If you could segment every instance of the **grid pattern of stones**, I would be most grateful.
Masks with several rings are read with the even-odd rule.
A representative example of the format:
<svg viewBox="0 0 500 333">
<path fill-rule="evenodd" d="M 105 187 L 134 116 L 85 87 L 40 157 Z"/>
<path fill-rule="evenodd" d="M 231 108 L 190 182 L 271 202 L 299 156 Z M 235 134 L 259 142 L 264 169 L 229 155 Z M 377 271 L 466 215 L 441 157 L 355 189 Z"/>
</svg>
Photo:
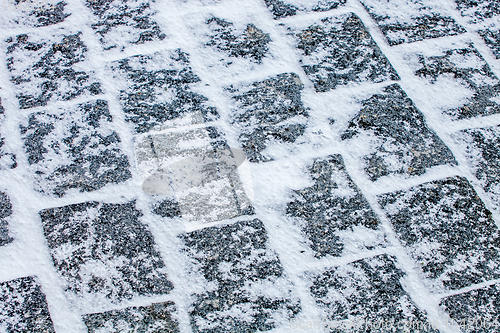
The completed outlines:
<svg viewBox="0 0 500 333">
<path fill-rule="evenodd" d="M 168 301 L 92 313 L 79 313 L 89 330 L 196 331 L 210 332 L 237 327 L 243 332 L 272 329 L 275 322 L 267 320 L 278 307 L 289 321 L 304 310 L 287 277 L 306 279 L 307 290 L 326 317 L 341 326 L 330 331 L 341 332 L 343 322 L 354 314 L 364 319 L 405 320 L 410 318 L 427 324 L 426 315 L 439 308 L 456 321 L 473 318 L 481 323 L 469 332 L 498 332 L 498 283 L 499 271 L 498 200 L 498 116 L 499 36 L 495 28 L 500 12 L 497 0 L 457 0 L 445 9 L 415 1 L 390 1 L 408 9 L 409 17 L 392 17 L 380 7 L 383 1 L 312 1 L 303 6 L 291 1 L 265 0 L 254 4 L 268 9 L 278 31 L 282 17 L 292 26 L 296 16 L 323 12 L 325 21 L 317 20 L 316 25 L 293 29 L 289 41 L 306 73 L 270 73 L 252 85 L 257 88 L 283 80 L 290 85 L 262 114 L 255 119 L 265 98 L 274 95 L 265 88 L 252 96 L 252 88 L 233 78 L 227 85 L 237 112 L 231 114 L 232 124 L 241 129 L 238 138 L 250 161 L 258 164 L 271 159 L 259 153 L 276 139 L 292 143 L 312 124 L 308 117 L 315 113 L 302 105 L 300 90 L 316 94 L 325 102 L 343 84 L 354 84 L 360 92 L 378 83 L 378 92 L 361 98 L 360 112 L 351 119 L 338 137 L 348 148 L 351 141 L 363 136 L 375 143 L 375 149 L 358 156 L 360 175 L 344 164 L 341 156 L 350 157 L 350 150 L 320 155 L 305 168 L 305 178 L 313 179 L 313 186 L 293 187 L 283 218 L 301 226 L 304 243 L 313 250 L 321 268 L 298 272 L 279 260 L 284 249 L 268 240 L 267 230 L 276 226 L 272 220 L 240 221 L 187 233 L 176 232 L 183 245 L 166 253 L 175 257 L 186 253 L 198 275 L 216 283 L 192 292 L 195 299 L 187 308 L 177 294 L 171 298 L 182 305 Z M 157 14 L 164 10 L 147 1 L 116 1 L 60 2 L 52 6 L 22 13 L 7 22 L 16 30 L 1 44 L 7 59 L 8 76 L 2 78 L 1 98 L 18 97 L 18 107 L 11 103 L 0 110 L 7 123 L 19 112 L 32 122 L 65 108 L 76 110 L 72 99 L 87 99 L 80 107 L 100 102 L 92 98 L 119 99 L 122 107 L 110 105 L 110 113 L 94 116 L 119 127 L 125 124 L 117 115 L 125 112 L 125 120 L 137 126 L 129 132 L 141 133 L 194 110 L 193 125 L 218 118 L 216 109 L 203 105 L 208 99 L 190 88 L 201 80 L 192 72 L 184 51 L 162 52 L 180 65 L 174 71 L 143 70 L 142 75 L 160 79 L 158 89 L 148 90 L 147 84 L 132 79 L 140 68 L 127 67 L 130 60 L 155 59 L 153 53 L 125 59 L 115 55 L 105 73 L 95 73 L 87 63 L 90 48 L 85 41 L 95 39 L 100 52 L 131 49 L 140 54 L 139 45 L 164 45 L 170 51 L 182 45 L 174 38 L 170 41 Z M 150 293 L 168 294 L 173 287 L 162 270 L 169 257 L 155 248 L 169 248 L 159 235 L 138 220 L 143 213 L 135 208 L 134 199 L 125 204 L 90 202 L 77 194 L 69 200 L 76 203 L 55 209 L 47 205 L 35 223 L 42 223 L 53 261 L 65 279 L 75 279 L 65 287 L 69 292 L 104 294 L 112 303 Z M 419 56 L 422 68 L 412 73 L 432 83 L 451 74 L 471 95 L 462 106 L 449 110 L 429 109 L 390 80 L 400 80 L 405 88 L 413 77 L 394 71 L 406 64 L 395 55 L 398 45 L 422 41 L 451 36 L 464 45 L 430 57 Z M 35 278 L 26 276 L 1 283 L 0 300 L 0 328 L 53 331 L 44 293 Z M 127 281 L 127 274 L 110 281 L 82 274 L 78 267 L 97 254 L 114 261 L 113 251 L 134 261 L 142 250 L 150 253 L 144 269 L 151 269 L 160 281 L 154 286 L 133 285 L 138 281 Z M 57 154 L 61 151 L 56 135 L 46 146 L 26 143 L 28 135 L 44 138 L 50 122 L 37 128 L 21 123 L 18 140 L 24 140 L 26 152 L 0 152 L 2 175 L 39 175 L 56 170 L 51 164 L 37 171 L 26 167 L 51 149 Z M 266 30 L 249 23 L 244 35 L 235 36 L 230 29 L 217 31 L 209 45 L 234 57 L 242 57 L 260 64 L 270 57 L 268 46 L 274 42 Z M 356 13 L 350 14 L 361 28 L 347 34 L 339 48 L 346 58 L 325 61 L 318 55 L 307 68 L 303 63 L 317 44 L 328 50 L 328 45 L 339 43 L 328 36 L 315 43 L 312 27 L 342 19 L 346 8 Z M 60 197 L 69 187 L 94 193 L 100 186 L 90 186 L 79 170 L 83 165 L 78 146 L 71 146 L 81 127 L 98 127 L 98 119 L 79 119 L 84 122 L 68 136 L 59 138 L 77 163 L 69 170 L 78 176 L 56 191 L 44 184 L 42 188 Z M 362 243 L 353 253 L 359 257 L 347 264 L 335 258 L 343 256 L 345 230 L 355 234 L 360 227 L 377 231 L 381 223 L 397 237 L 393 240 L 375 237 L 371 244 Z M 122 215 L 122 221 L 133 219 L 136 231 L 123 236 L 118 225 L 115 236 L 101 232 L 98 237 L 84 234 L 90 227 L 78 211 L 103 210 L 89 213 L 100 222 Z M 13 208 L 9 196 L 19 204 L 28 188 L 8 189 L 2 192 L 0 233 L 2 245 L 16 243 L 4 218 L 15 222 L 19 208 Z M 414 302 L 415 290 L 401 283 L 403 277 L 416 272 L 431 293 L 450 288 L 437 304 L 429 306 Z M 181 215 L 178 203 L 168 198 L 138 197 L 153 214 L 169 219 Z M 450 134 L 434 131 L 426 116 L 433 112 L 471 121 Z M 381 188 L 379 196 L 364 196 L 363 178 L 384 180 L 394 176 L 411 180 L 408 186 Z M 87 257 L 81 256 L 79 247 L 57 252 L 53 232 L 61 232 L 87 241 Z M 383 65 L 381 69 L 360 58 L 374 73 L 347 64 L 349 52 L 359 46 Z M 329 84 L 327 89 L 319 89 L 311 73 L 325 67 L 334 74 L 351 70 L 341 83 Z M 117 73 L 124 67 L 134 83 L 115 95 L 100 87 L 107 74 L 115 75 L 110 82 L 121 83 Z M 58 28 L 61 23 L 70 22 L 74 9 L 88 10 L 92 18 L 84 32 Z M 100 141 L 96 146 L 84 135 L 78 139 L 102 153 L 102 146 L 120 142 L 125 130 L 105 136 L 97 130 L 89 136 Z M 223 313 L 233 306 L 241 312 L 244 306 L 268 314 L 243 323 Z M 260 295 L 258 285 L 283 278 L 282 294 L 270 300 Z M 130 177 L 131 147 L 125 147 L 122 180 L 105 178 L 112 188 Z M 146 248 L 127 249 L 113 244 L 133 239 L 139 235 L 148 239 Z M 402 248 L 414 259 L 413 267 L 401 267 L 398 256 L 382 253 Z M 53 226 L 56 210 L 81 223 Z M 127 29 L 131 38 L 122 45 L 113 44 L 113 35 Z M 422 178 L 435 166 L 448 166 L 442 175 Z M 471 67 L 460 66 L 456 56 L 478 60 Z M 37 28 L 54 29 L 51 40 L 40 37 Z M 310 211 L 319 207 L 321 225 L 315 226 Z M 332 238 L 319 238 L 318 233 L 324 226 Z M 484 49 L 464 44 L 472 38 L 477 44 L 484 43 Z M 289 110 L 303 122 L 288 122 Z M 22 26 L 36 28 L 25 34 L 17 33 Z M 170 89 L 175 92 L 162 99 L 158 93 Z M 246 288 L 244 294 L 230 295 L 242 285 Z M 166 117 L 154 112 L 172 107 Z M 453 167 L 463 160 L 468 171 Z M 184 312 L 191 320 L 177 324 Z M 208 84 L 222 78 L 200 78 Z M 146 96 L 130 96 L 137 89 Z M 313 85 L 299 83 L 310 77 Z M 451 237 L 454 242 L 447 244 L 440 241 Z M 366 331 L 366 327 L 356 327 L 354 332 Z M 222 237 L 231 239 L 214 246 Z M 466 177 L 445 178 L 459 173 Z M 120 196 L 106 200 L 121 202 Z M 394 118 L 400 108 L 406 112 Z M 239 264 L 242 271 L 229 268 Z M 362 307 L 356 300 L 366 299 Z M 436 249 L 440 255 L 428 255 Z M 50 308 L 57 311 L 55 302 Z"/>
</svg>

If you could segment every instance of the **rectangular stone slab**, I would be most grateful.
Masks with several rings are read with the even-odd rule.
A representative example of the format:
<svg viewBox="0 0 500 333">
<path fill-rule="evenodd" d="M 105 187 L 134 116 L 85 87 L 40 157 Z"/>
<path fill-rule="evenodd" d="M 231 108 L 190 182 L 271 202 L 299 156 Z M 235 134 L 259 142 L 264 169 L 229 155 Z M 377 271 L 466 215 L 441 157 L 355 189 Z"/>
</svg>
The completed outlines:
<svg viewBox="0 0 500 333">
<path fill-rule="evenodd" d="M 463 150 L 467 159 L 472 172 L 479 181 L 483 189 L 497 207 L 500 210 L 500 126 L 482 128 L 468 129 L 453 134 L 452 136 Z"/>
<path fill-rule="evenodd" d="M 354 83 L 371 82 L 377 83 L 400 79 L 398 75 L 386 57 L 375 42 L 359 17 L 353 13 L 320 19 L 314 24 L 300 31 L 298 29 L 293 32 L 297 42 L 296 46 L 300 53 L 300 63 L 305 72 L 313 83 L 317 92 L 324 92 L 332 90 L 339 86 L 350 85 Z"/>
<path fill-rule="evenodd" d="M 457 96 L 452 100 L 455 105 L 460 101 L 463 105 L 445 108 L 441 108 L 441 112 L 446 115 L 452 120 L 459 120 L 482 116 L 486 116 L 500 113 L 500 81 L 480 54 L 471 43 L 462 47 L 446 49 L 433 52 L 426 51 L 426 55 L 415 53 L 410 56 L 418 60 L 419 65 L 414 70 L 415 75 L 425 80 L 432 85 L 439 83 L 442 87 L 445 83 L 449 94 Z"/>
<path fill-rule="evenodd" d="M 322 12 L 338 8 L 339 7 L 345 5 L 346 0 L 311 0 L 307 1 L 287 0 L 283 1 L 279 0 L 264 0 L 266 5 L 272 13 L 274 17 L 274 19 L 278 19 L 286 17 L 293 16 L 301 12 Z"/>
<path fill-rule="evenodd" d="M 341 136 L 341 140 L 348 140 L 350 145 L 363 147 L 367 146 L 359 158 L 360 163 L 371 180 L 375 181 L 384 176 L 395 175 L 406 177 L 423 175 L 429 167 L 441 165 L 456 165 L 457 163 L 451 151 L 436 134 L 433 130 L 427 127 L 424 116 L 416 107 L 413 102 L 397 83 L 383 88 L 382 93 L 376 94 L 361 102 L 361 110 L 349 123 Z M 357 148 L 353 148 L 353 154 L 356 154 Z"/>
<path fill-rule="evenodd" d="M 9 226 L 8 219 L 12 214 L 12 205 L 9 197 L 5 192 L 0 192 L 0 246 L 2 246 L 11 243 L 13 240 L 13 238 L 9 236 L 9 232 L 8 227 Z"/>
<path fill-rule="evenodd" d="M 41 287 L 34 277 L 28 276 L 0 283 L 0 330 L 4 332 L 38 332 L 55 333 L 48 307 L 45 294 L 41 291 Z"/>
<path fill-rule="evenodd" d="M 268 45 L 271 41 L 268 33 L 265 33 L 253 24 L 249 23 L 244 31 L 238 31 L 233 28 L 233 23 L 216 17 L 212 17 L 206 22 L 210 29 L 210 41 L 204 45 L 214 47 L 222 53 L 232 58 L 246 58 L 253 62 L 260 63 L 269 50 Z M 228 66 L 231 61 L 227 58 Z"/>
<path fill-rule="evenodd" d="M 113 77 L 118 84 L 120 104 L 125 115 L 125 120 L 133 125 L 136 133 L 143 133 L 153 130 L 159 130 L 176 126 L 176 121 L 186 124 L 196 124 L 218 118 L 216 108 L 206 105 L 208 98 L 192 90 L 201 80 L 191 69 L 188 54 L 178 49 L 171 51 L 164 51 L 148 55 L 139 55 L 112 62 L 109 66 L 113 73 Z"/>
<path fill-rule="evenodd" d="M 294 317 L 301 309 L 298 299 L 292 295 L 293 287 L 284 274 L 282 265 L 275 252 L 268 248 L 267 240 L 268 236 L 263 224 L 260 220 L 256 219 L 252 221 L 242 221 L 227 225 L 210 227 L 179 236 L 184 241 L 184 250 L 191 259 L 193 267 L 209 285 L 205 292 L 193 294 L 195 301 L 189 308 L 192 328 L 194 332 L 214 333 L 219 332 L 239 332 L 243 333 L 268 331 L 276 327 L 276 319 L 281 318 L 282 322 Z"/>
<path fill-rule="evenodd" d="M 71 15 L 66 8 L 67 3 L 63 1 L 55 2 L 57 1 L 4 1 L 2 4 L 2 20 L 0 23 L 0 27 L 9 28 L 15 27 L 17 25 L 32 27 L 44 27 L 64 22 L 67 17 Z"/>
<path fill-rule="evenodd" d="M 88 48 L 81 39 L 82 32 L 73 32 L 66 29 L 49 34 L 32 32 L 28 34 L 22 34 L 6 39 L 7 55 L 7 66 L 11 77 L 11 81 L 16 87 L 16 94 L 21 110 L 39 106 L 45 106 L 52 102 L 59 101 L 67 101 L 78 97 L 91 96 L 102 94 L 101 85 L 97 80 L 91 65 L 86 62 Z"/>
<path fill-rule="evenodd" d="M 238 87 L 231 87 L 227 89 L 231 94 L 234 104 L 234 109 L 230 120 L 238 129 L 240 133 L 239 138 L 242 148 L 250 162 L 263 162 L 273 160 L 263 153 L 270 141 L 275 141 L 283 143 L 294 143 L 305 131 L 308 113 L 301 100 L 301 91 L 304 86 L 296 73 L 284 73 L 267 79 L 247 85 L 242 85 Z"/>
<path fill-rule="evenodd" d="M 62 108 L 53 112 L 42 111 L 30 114 L 21 126 L 21 132 L 35 189 L 45 194 L 62 197 L 68 190 L 75 189 L 81 192 L 91 192 L 102 188 L 109 184 L 124 182 L 132 177 L 128 157 L 123 154 L 121 139 L 115 131 L 107 101 L 97 100 L 72 107 Z"/>
<path fill-rule="evenodd" d="M 482 29 L 478 30 L 479 35 L 482 37 L 486 44 L 491 50 L 496 59 L 500 59 L 500 29 L 496 25 L 495 27 L 491 27 L 487 29 Z"/>
<path fill-rule="evenodd" d="M 322 324 L 333 333 L 350 332 L 354 333 L 375 332 L 391 332 L 394 328 L 398 332 L 413 332 L 410 327 L 419 328 L 418 332 L 438 333 L 439 331 L 433 328 L 426 316 L 425 312 L 419 309 L 402 286 L 401 280 L 406 274 L 396 266 L 396 257 L 384 254 L 373 257 L 367 258 L 352 262 L 346 265 L 333 267 L 318 275 L 314 276 L 310 290 L 313 297 L 318 305 L 325 311 L 326 317 Z"/>
<path fill-rule="evenodd" d="M 456 8 L 461 11 L 462 16 L 468 18 L 470 23 L 477 23 L 492 19 L 493 20 L 497 19 L 500 14 L 500 4 L 495 0 L 455 0 Z"/>
<path fill-rule="evenodd" d="M 403 43 L 409 43 L 426 39 L 457 35 L 466 32 L 466 29 L 457 23 L 447 12 L 446 7 L 436 1 L 430 0 L 361 0 L 362 3 L 371 16 L 377 23 L 387 41 L 391 46 Z"/>
<path fill-rule="evenodd" d="M 95 313 L 84 315 L 83 319 L 89 333 L 99 333 L 104 331 L 108 333 L 115 332 L 166 333 L 179 333 L 177 321 L 171 317 L 176 310 L 175 306 L 173 302 L 165 302 L 163 303 L 156 303 L 146 306 L 128 307 L 124 309 L 107 311 L 100 313 Z"/>
<path fill-rule="evenodd" d="M 454 290 L 491 280 L 500 278 L 500 233 L 489 211 L 485 207 L 466 178 L 456 176 L 415 186 L 409 189 L 386 194 L 379 196 L 379 202 L 388 215 L 396 233 L 402 244 L 412 256 L 417 268 L 425 278 L 424 283 L 434 291 Z"/>
<path fill-rule="evenodd" d="M 132 44 L 143 44 L 149 42 L 155 42 L 163 40 L 166 36 L 162 31 L 155 19 L 156 11 L 151 8 L 151 4 L 156 1 L 138 0 L 133 1 L 121 0 L 109 0 L 105 1 L 95 0 L 86 0 L 85 4 L 91 11 L 94 15 L 91 20 L 91 26 L 99 37 L 104 50 L 117 49 L 122 51 L 128 46 Z"/>
<path fill-rule="evenodd" d="M 309 187 L 294 191 L 294 201 L 288 202 L 286 214 L 303 222 L 302 229 L 316 258 L 321 258 L 328 255 L 335 256 L 341 256 L 345 254 L 386 245 L 385 234 L 379 228 L 380 222 L 361 192 L 348 175 L 341 155 L 332 155 L 325 158 L 315 159 L 313 164 L 309 168 L 309 172 L 314 184 Z"/>
<path fill-rule="evenodd" d="M 464 332 L 471 333 L 496 333 L 500 332 L 500 284 L 497 283 L 486 287 L 446 297 L 441 300 L 440 305 L 448 314 L 453 322 L 455 327 L 460 327 Z"/>
<path fill-rule="evenodd" d="M 174 288 L 165 271 L 165 266 L 151 233 L 141 219 L 143 213 L 135 208 L 135 201 L 122 204 L 88 202 L 43 210 L 39 212 L 45 236 L 53 262 L 68 298 L 72 299 L 84 312 L 97 306 L 115 305 L 138 296 L 150 296 L 167 294 Z"/>
</svg>

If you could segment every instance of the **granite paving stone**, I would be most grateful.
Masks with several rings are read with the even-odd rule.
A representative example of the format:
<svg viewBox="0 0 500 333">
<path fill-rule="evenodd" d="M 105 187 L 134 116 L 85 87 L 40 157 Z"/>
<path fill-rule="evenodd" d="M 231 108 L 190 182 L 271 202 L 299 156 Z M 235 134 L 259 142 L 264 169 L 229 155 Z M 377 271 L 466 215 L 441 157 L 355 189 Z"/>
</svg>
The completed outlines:
<svg viewBox="0 0 500 333">
<path fill-rule="evenodd" d="M 241 133 L 238 138 L 249 162 L 263 162 L 273 160 L 264 151 L 272 140 L 274 145 L 279 142 L 286 143 L 293 143 L 304 133 L 309 115 L 301 100 L 301 92 L 303 85 L 296 73 L 284 73 L 259 82 L 255 82 L 250 86 L 237 87 L 231 86 L 229 90 L 236 107 L 232 115 L 232 124 L 236 126 Z"/>
<path fill-rule="evenodd" d="M 404 333 L 500 333 L 500 71 L 500 0 L 172 0 L 4 0 L 0 2 L 0 48 L 4 69 L 0 71 L 0 333 L 86 333 L 255 333 L 259 332 Z"/>
<path fill-rule="evenodd" d="M 15 154 L 5 149 L 5 141 L 6 139 L 2 133 L 6 133 L 1 127 L 4 122 L 6 117 L 5 114 L 5 110 L 2 105 L 2 101 L 0 97 L 0 154 L 0 170 L 13 169 L 17 167 L 17 160 Z"/>
<path fill-rule="evenodd" d="M 81 39 L 82 32 L 71 33 L 65 30 L 56 30 L 50 35 L 33 33 L 27 34 L 22 34 L 7 39 L 7 67 L 11 76 L 11 81 L 16 87 L 16 93 L 21 110 L 39 106 L 46 106 L 49 102 L 58 101 L 67 101 L 78 97 L 98 95 L 102 93 L 101 86 L 92 70 L 80 70 L 85 67 L 88 49 Z"/>
<path fill-rule="evenodd" d="M 207 22 L 211 30 L 210 42 L 205 45 L 211 46 L 229 55 L 229 57 L 239 57 L 248 58 L 252 61 L 260 63 L 268 51 L 268 45 L 271 40 L 268 34 L 264 32 L 251 23 L 247 25 L 245 31 L 239 32 L 234 30 L 233 23 L 216 17 L 212 17 Z"/>
<path fill-rule="evenodd" d="M 0 192 L 0 246 L 2 246 L 11 243 L 13 240 L 13 238 L 9 236 L 8 224 L 8 219 L 12 214 L 12 205 L 9 197 L 5 192 Z"/>
<path fill-rule="evenodd" d="M 454 322 L 461 328 L 463 333 L 496 333 L 500 332 L 500 284 L 493 284 L 493 285 L 443 298 L 440 304 L 446 311 Z"/>
<path fill-rule="evenodd" d="M 43 210 L 39 213 L 47 242 L 54 265 L 58 272 L 68 298 L 77 303 L 80 308 L 101 306 L 105 304 L 119 304 L 123 301 L 132 299 L 137 296 L 151 296 L 168 294 L 174 287 L 167 277 L 164 264 L 151 233 L 147 227 L 141 220 L 143 213 L 137 209 L 134 201 L 122 204 L 102 203 L 94 201 Z"/>
<path fill-rule="evenodd" d="M 438 333 L 426 318 L 426 313 L 419 309 L 402 286 L 401 280 L 406 274 L 397 267 L 395 257 L 384 254 L 355 261 L 343 266 L 338 266 L 328 270 L 314 277 L 310 291 L 316 302 L 325 311 L 326 317 L 322 324 L 327 326 L 332 333 L 351 332 L 429 332 Z M 418 326 L 418 330 L 412 330 Z"/>
<path fill-rule="evenodd" d="M 202 80 L 193 72 L 189 64 L 189 55 L 179 49 L 174 51 L 165 51 L 148 55 L 139 55 L 123 59 L 112 63 L 113 77 L 118 80 L 122 81 L 119 98 L 127 121 L 133 124 L 137 133 L 143 133 L 155 129 L 160 129 L 165 122 L 182 117 L 190 117 L 192 123 L 200 123 L 217 118 L 218 114 L 214 107 L 206 105 L 208 99 L 202 95 L 192 90 L 193 86 Z"/>
<path fill-rule="evenodd" d="M 182 216 L 185 221 L 207 223 L 232 218 L 243 215 L 253 214 L 253 208 L 244 191 L 237 169 L 237 162 L 233 152 L 216 129 L 211 127 L 174 132 L 169 132 L 150 134 L 142 138 L 136 145 L 136 157 L 139 171 L 148 177 L 144 182 L 142 187 L 145 192 L 151 195 L 169 195 L 176 199 L 164 204 L 160 203 L 155 210 L 159 209 L 158 215 Z"/>
<path fill-rule="evenodd" d="M 174 303 L 170 302 L 156 303 L 148 306 L 134 307 L 130 307 L 120 310 L 114 310 L 101 313 L 96 313 L 88 314 L 83 317 L 84 321 L 89 333 L 124 333 L 128 332 L 147 333 L 175 333 L 179 332 L 177 320 L 173 319 L 171 314 L 176 311 Z"/>
<path fill-rule="evenodd" d="M 83 103 L 71 108 L 60 109 L 56 112 L 47 112 L 43 111 L 30 114 L 25 124 L 21 124 L 21 133 L 23 137 L 25 148 L 34 182 L 35 189 L 48 195 L 63 196 L 69 189 L 76 189 L 81 192 L 95 191 L 111 183 L 121 183 L 131 178 L 130 167 L 127 156 L 121 152 L 121 141 L 114 129 L 107 102 L 103 100 L 97 100 L 92 102 Z"/>
<path fill-rule="evenodd" d="M 170 197 L 161 197 L 152 204 L 152 212 L 155 214 L 165 218 L 172 218 L 181 216 L 181 212 L 179 204 L 174 198 Z"/>
<path fill-rule="evenodd" d="M 462 177 L 456 176 L 415 186 L 409 189 L 381 195 L 378 200 L 386 212 L 402 244 L 410 253 L 423 275 L 427 279 L 426 283 L 431 288 L 437 290 L 455 290 L 500 277 L 500 233 L 492 217 L 491 212 L 487 210 L 468 181 Z"/>
<path fill-rule="evenodd" d="M 16 25 L 22 25 L 30 27 L 43 27 L 60 23 L 72 14 L 67 12 L 66 7 L 67 3 L 63 1 L 58 2 L 40 1 L 39 2 L 31 1 L 14 0 L 7 5 L 3 2 L 3 10 L 4 20 L 0 24 L 7 28 Z"/>
<path fill-rule="evenodd" d="M 53 325 L 47 304 L 45 295 L 41 290 L 40 286 L 36 281 L 34 277 L 28 276 L 0 283 L 0 331 L 9 333 L 18 332 L 38 332 L 55 333 Z"/>
<path fill-rule="evenodd" d="M 415 176 L 424 174 L 428 168 L 440 165 L 456 165 L 457 163 L 451 151 L 433 131 L 427 127 L 424 116 L 416 107 L 412 101 L 397 83 L 384 88 L 382 93 L 373 96 L 361 102 L 361 110 L 349 123 L 347 128 L 342 135 L 340 139 L 354 141 L 353 145 L 361 142 L 371 142 L 368 153 L 363 156 L 361 162 L 369 178 L 374 181 L 386 175 Z"/>
<path fill-rule="evenodd" d="M 117 49 L 123 51 L 129 44 L 143 44 L 147 42 L 161 41 L 166 37 L 156 21 L 155 15 L 156 11 L 150 7 L 156 2 L 153 0 L 86 0 L 85 4 L 91 10 L 94 15 L 91 26 L 99 36 L 104 50 Z"/>
<path fill-rule="evenodd" d="M 415 71 L 415 75 L 425 79 L 432 84 L 446 80 L 457 83 L 461 86 L 470 91 L 469 95 L 465 98 L 466 102 L 463 106 L 446 109 L 442 111 L 454 120 L 465 119 L 480 116 L 495 114 L 500 112 L 500 82 L 489 66 L 479 52 L 471 44 L 468 47 L 446 50 L 434 56 L 418 55 L 419 68 Z"/>
<path fill-rule="evenodd" d="M 259 332 L 271 330 L 281 321 L 291 320 L 301 309 L 299 301 L 292 293 L 293 287 L 285 275 L 280 261 L 275 252 L 268 247 L 268 235 L 262 222 L 257 219 L 250 221 L 242 221 L 227 225 L 210 227 L 181 235 L 185 245 L 185 251 L 191 259 L 195 271 L 202 275 L 208 283 L 206 292 L 194 294 L 195 300 L 189 309 L 193 332 Z"/>
<path fill-rule="evenodd" d="M 338 8 L 346 3 L 346 0 L 301 0 L 303 1 L 289 0 L 284 1 L 278 0 L 264 0 L 264 2 L 269 9 L 272 13 L 275 19 L 278 19 L 290 16 L 293 16 L 297 14 L 297 12 L 322 12 Z"/>
<path fill-rule="evenodd" d="M 497 125 L 493 127 L 467 129 L 454 134 L 453 136 L 459 144 L 463 148 L 472 172 L 480 182 L 484 190 L 500 209 L 500 129 Z"/>
<path fill-rule="evenodd" d="M 478 30 L 479 35 L 482 37 L 486 44 L 491 50 L 496 59 L 500 59 L 500 31 L 499 29 L 495 27 L 496 28 L 482 29 Z"/>
<path fill-rule="evenodd" d="M 301 55 L 300 63 L 305 72 L 313 83 L 317 92 L 324 92 L 335 88 L 340 85 L 345 85 L 356 82 L 373 82 L 377 83 L 392 80 L 399 80 L 399 76 L 376 44 L 360 19 L 356 14 L 351 13 L 335 17 L 325 18 L 303 30 L 295 34 L 298 41 L 297 47 L 300 51 Z"/>
<path fill-rule="evenodd" d="M 327 255 L 340 256 L 346 253 L 367 249 L 372 249 L 385 244 L 385 234 L 380 230 L 378 219 L 359 189 L 348 175 L 341 155 L 332 155 L 322 159 L 316 159 L 309 169 L 310 176 L 315 183 L 311 186 L 295 191 L 294 200 L 288 203 L 286 211 L 287 215 L 299 218 L 303 223 L 302 229 L 307 238 L 316 258 L 320 258 Z"/>
<path fill-rule="evenodd" d="M 447 12 L 443 5 L 438 2 L 430 0 L 361 0 L 362 3 L 371 16 L 377 23 L 381 31 L 391 46 L 405 43 L 409 43 L 426 39 L 457 35 L 466 32 L 465 28 L 455 22 L 455 21 Z"/>
<path fill-rule="evenodd" d="M 471 23 L 476 23 L 481 22 L 485 20 L 490 19 L 497 17 L 500 13 L 500 5 L 498 1 L 492 0 L 455 0 L 456 5 L 457 9 L 461 11 L 462 16 L 467 17 Z"/>
</svg>

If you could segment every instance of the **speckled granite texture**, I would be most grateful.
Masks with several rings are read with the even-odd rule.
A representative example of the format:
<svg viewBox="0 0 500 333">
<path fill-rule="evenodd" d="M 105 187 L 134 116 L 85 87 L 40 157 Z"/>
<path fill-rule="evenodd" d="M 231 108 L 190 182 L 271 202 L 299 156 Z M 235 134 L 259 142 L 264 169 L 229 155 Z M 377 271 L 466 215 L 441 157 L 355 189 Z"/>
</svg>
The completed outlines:
<svg viewBox="0 0 500 333">
<path fill-rule="evenodd" d="M 367 333 L 500 333 L 500 6 L 498 0 L 172 0 L 88 0 L 40 1 L 6 0 L 0 4 L 0 204 L 0 333 L 113 333 L 253 333 L 264 332 Z"/>
</svg>

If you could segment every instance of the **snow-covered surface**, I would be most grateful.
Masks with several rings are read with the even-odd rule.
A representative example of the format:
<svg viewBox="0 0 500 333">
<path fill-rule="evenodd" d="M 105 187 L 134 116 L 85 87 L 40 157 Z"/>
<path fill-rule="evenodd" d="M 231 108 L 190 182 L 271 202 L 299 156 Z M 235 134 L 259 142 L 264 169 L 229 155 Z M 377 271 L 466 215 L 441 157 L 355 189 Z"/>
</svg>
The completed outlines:
<svg viewBox="0 0 500 333">
<path fill-rule="evenodd" d="M 497 0 L 246 0 L 106 0 L 26 1 L 4 0 L 0 20 L 0 331 L 5 332 L 301 332 L 500 332 L 500 7 Z"/>
</svg>

